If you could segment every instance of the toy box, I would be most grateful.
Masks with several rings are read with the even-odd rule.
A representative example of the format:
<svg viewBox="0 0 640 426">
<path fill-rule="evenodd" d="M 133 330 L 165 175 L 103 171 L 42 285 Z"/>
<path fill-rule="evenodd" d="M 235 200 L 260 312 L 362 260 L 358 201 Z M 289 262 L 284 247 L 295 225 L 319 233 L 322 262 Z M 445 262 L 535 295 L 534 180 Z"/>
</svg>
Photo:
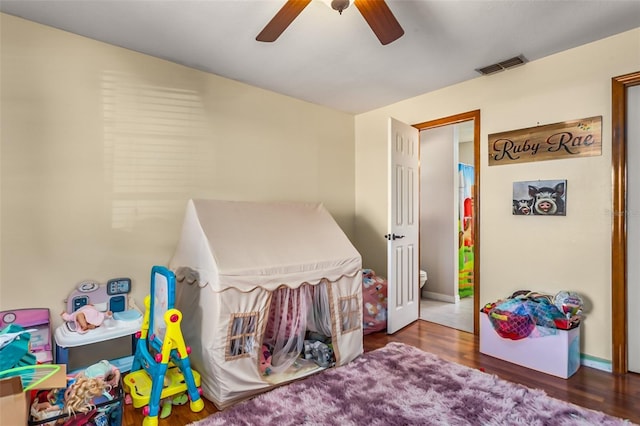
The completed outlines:
<svg viewBox="0 0 640 426">
<path fill-rule="evenodd" d="M 6 378 L 0 380 L 0 425 L 26 425 L 29 417 L 28 413 L 30 402 L 30 392 L 24 392 L 23 388 L 21 376 L 14 376 Z M 37 385 L 32 389 L 44 389 L 57 388 L 66 386 L 66 365 L 59 365 L 60 369 L 53 375 Z"/>
<path fill-rule="evenodd" d="M 91 407 L 85 412 L 77 412 L 73 414 L 66 413 L 46 418 L 38 419 L 29 414 L 28 426 L 51 425 L 60 425 L 67 426 L 83 424 L 101 426 L 119 426 L 122 424 L 124 397 L 124 393 L 121 381 L 119 386 L 109 392 L 109 398 L 106 396 L 100 396 L 93 399 Z"/>
<path fill-rule="evenodd" d="M 569 330 L 554 329 L 542 337 L 529 337 L 518 340 L 513 340 L 499 336 L 494 329 L 487 315 L 481 312 L 480 317 L 480 352 L 488 355 L 548 374 L 563 378 L 567 378 L 573 375 L 578 369 L 580 365 L 580 326 Z"/>
</svg>

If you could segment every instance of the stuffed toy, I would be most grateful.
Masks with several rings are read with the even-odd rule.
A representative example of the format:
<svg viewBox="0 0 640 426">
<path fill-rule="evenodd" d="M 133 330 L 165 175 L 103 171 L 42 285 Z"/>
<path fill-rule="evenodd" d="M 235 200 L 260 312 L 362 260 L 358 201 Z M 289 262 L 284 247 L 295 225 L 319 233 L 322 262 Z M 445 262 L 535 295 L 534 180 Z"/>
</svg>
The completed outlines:
<svg viewBox="0 0 640 426">
<path fill-rule="evenodd" d="M 173 405 L 185 405 L 188 401 L 188 397 L 186 393 L 182 393 L 174 397 L 170 397 L 165 399 L 161 401 L 161 407 L 160 418 L 163 419 L 167 417 L 171 414 Z"/>
<path fill-rule="evenodd" d="M 269 349 L 266 345 L 262 345 L 259 358 L 260 364 L 259 362 L 259 367 L 260 371 L 263 376 L 267 376 L 271 374 L 271 363 L 272 357 L 271 353 Z"/>
<path fill-rule="evenodd" d="M 313 361 L 318 365 L 325 368 L 332 366 L 335 360 L 332 345 L 328 345 L 322 342 L 318 341 L 304 340 L 304 358 Z"/>
</svg>

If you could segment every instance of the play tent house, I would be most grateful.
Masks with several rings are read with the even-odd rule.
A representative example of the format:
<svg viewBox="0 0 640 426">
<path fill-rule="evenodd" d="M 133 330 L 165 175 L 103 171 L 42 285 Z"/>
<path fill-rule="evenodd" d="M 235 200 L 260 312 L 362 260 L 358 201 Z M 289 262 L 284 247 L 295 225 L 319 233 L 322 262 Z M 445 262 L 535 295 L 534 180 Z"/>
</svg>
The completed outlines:
<svg viewBox="0 0 640 426">
<path fill-rule="evenodd" d="M 176 306 L 183 314 L 182 328 L 186 343 L 191 346 L 192 365 L 200 373 L 203 394 L 221 408 L 277 385 L 312 373 L 326 367 L 326 363 L 318 362 L 318 351 L 310 351 L 312 347 L 321 348 L 320 359 L 332 347 L 335 366 L 346 364 L 363 352 L 361 269 L 361 257 L 326 209 L 320 204 L 239 202 L 210 200 L 190 200 L 187 206 L 182 233 L 175 253 L 168 266 L 177 273 Z M 267 371 L 261 363 L 261 355 L 271 354 L 271 365 Z"/>
</svg>

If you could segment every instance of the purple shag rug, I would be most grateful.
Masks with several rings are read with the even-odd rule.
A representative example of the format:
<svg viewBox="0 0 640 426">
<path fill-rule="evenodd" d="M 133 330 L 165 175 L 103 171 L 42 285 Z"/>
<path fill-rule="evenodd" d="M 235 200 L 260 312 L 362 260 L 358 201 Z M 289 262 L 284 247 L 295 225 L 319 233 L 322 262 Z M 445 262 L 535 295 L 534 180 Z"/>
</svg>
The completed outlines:
<svg viewBox="0 0 640 426">
<path fill-rule="evenodd" d="M 528 426 L 583 425 L 632 425 L 633 423 L 549 397 L 542 390 L 530 389 L 468 367 L 446 361 L 434 355 L 400 343 L 390 343 L 383 348 L 366 353 L 347 365 L 331 369 L 302 380 L 283 386 L 240 403 L 195 423 L 191 426 L 238 425 L 399 425 L 524 425 Z"/>
</svg>

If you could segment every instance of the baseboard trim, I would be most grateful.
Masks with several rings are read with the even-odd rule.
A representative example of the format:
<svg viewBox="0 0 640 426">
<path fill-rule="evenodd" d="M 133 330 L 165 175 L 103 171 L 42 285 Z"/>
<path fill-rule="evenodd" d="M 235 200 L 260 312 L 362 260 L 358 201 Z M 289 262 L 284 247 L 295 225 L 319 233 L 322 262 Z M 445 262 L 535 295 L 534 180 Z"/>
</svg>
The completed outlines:
<svg viewBox="0 0 640 426">
<path fill-rule="evenodd" d="M 429 299 L 450 303 L 457 303 L 461 300 L 460 299 L 459 295 L 453 296 L 443 294 L 439 293 L 425 291 L 423 290 L 421 294 L 423 299 Z"/>
<path fill-rule="evenodd" d="M 596 369 L 607 372 L 612 372 L 612 365 L 611 361 L 609 361 L 599 358 L 588 355 L 582 354 L 580 356 L 581 361 L 581 365 L 584 366 Z"/>
</svg>

